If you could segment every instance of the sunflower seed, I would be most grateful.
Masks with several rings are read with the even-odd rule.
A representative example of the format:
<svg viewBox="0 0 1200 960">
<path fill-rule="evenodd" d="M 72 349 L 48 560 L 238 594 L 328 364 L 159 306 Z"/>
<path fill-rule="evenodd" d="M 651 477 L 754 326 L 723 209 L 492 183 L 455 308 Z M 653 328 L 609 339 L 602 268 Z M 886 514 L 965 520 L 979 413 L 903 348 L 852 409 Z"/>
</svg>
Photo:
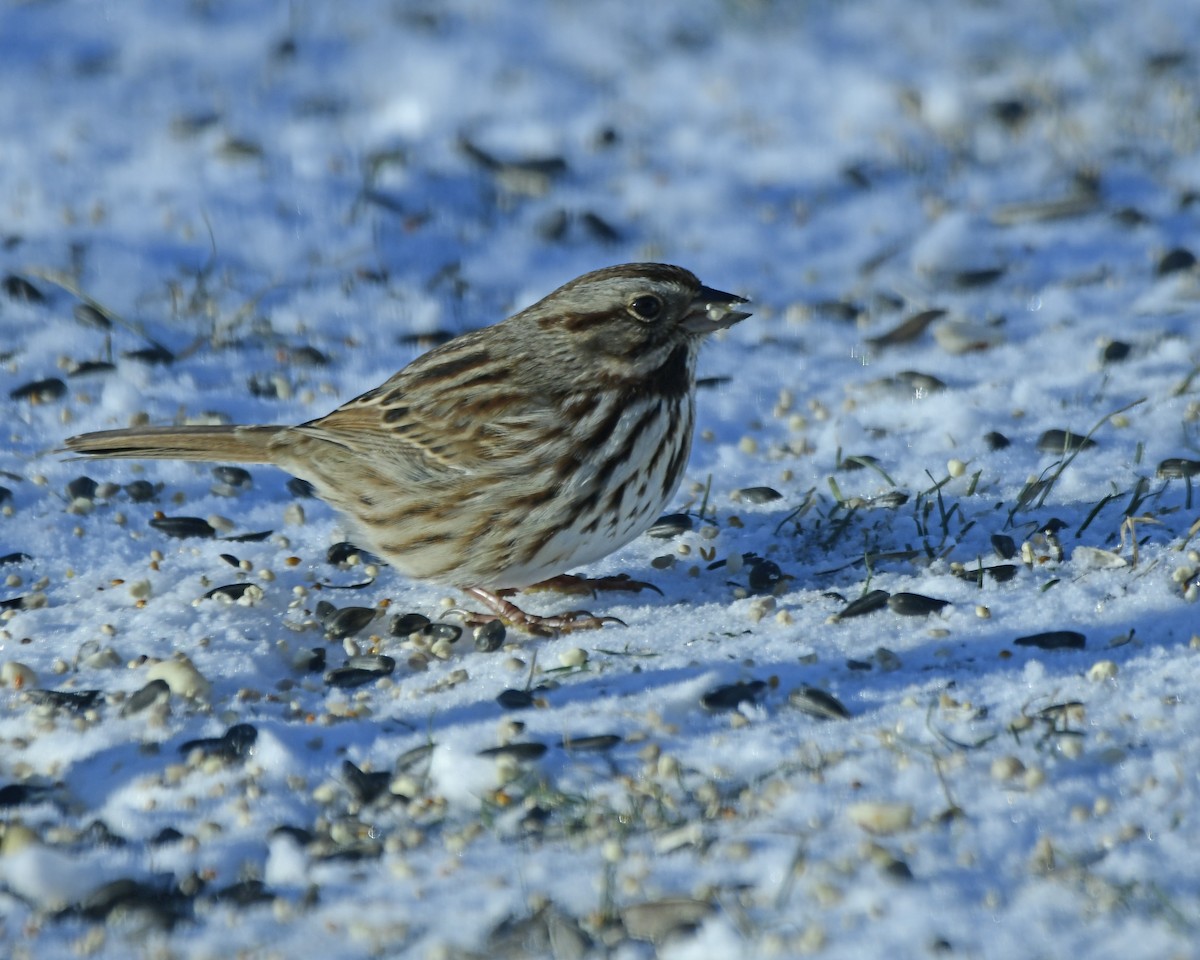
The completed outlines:
<svg viewBox="0 0 1200 960">
<path fill-rule="evenodd" d="M 1125 360 L 1129 355 L 1132 348 L 1130 344 L 1120 341 L 1109 341 L 1102 349 L 1101 354 L 1101 359 L 1103 363 L 1113 363 Z"/>
<path fill-rule="evenodd" d="M 329 546 L 326 556 L 327 562 L 336 566 L 365 561 L 366 553 L 355 545 L 347 541 L 342 541 Z"/>
<path fill-rule="evenodd" d="M 221 737 L 200 739 L 188 741 L 179 747 L 179 752 L 185 755 L 198 751 L 205 757 L 214 757 L 228 761 L 243 759 L 253 754 L 253 750 L 258 734 L 256 728 L 249 724 L 241 723 L 231 726 Z"/>
<path fill-rule="evenodd" d="M 127 698 L 121 709 L 121 717 L 131 716 L 141 712 L 150 707 L 167 702 L 170 696 L 170 688 L 164 679 L 156 679 L 149 682 Z"/>
<path fill-rule="evenodd" d="M 836 616 L 837 621 L 871 613 L 883 608 L 887 604 L 890 594 L 886 591 L 877 589 L 870 591 L 847 604 Z"/>
<path fill-rule="evenodd" d="M 431 624 L 429 618 L 414 612 L 394 615 L 390 622 L 389 631 L 392 636 L 401 637 L 406 637 L 414 633 L 420 633 Z"/>
<path fill-rule="evenodd" d="M 319 672 L 325 669 L 326 661 L 326 651 L 324 647 L 314 647 L 306 650 L 299 651 L 292 660 L 292 664 L 295 669 L 305 672 Z"/>
<path fill-rule="evenodd" d="M 945 315 L 946 311 L 937 307 L 919 312 L 903 321 L 892 329 L 878 336 L 867 338 L 865 342 L 869 345 L 878 348 L 886 347 L 910 342 L 918 338 L 931 323 Z"/>
<path fill-rule="evenodd" d="M 856 471 L 868 466 L 878 466 L 879 462 L 878 459 L 870 455 L 865 454 L 861 455 L 849 455 L 842 457 L 837 465 L 837 469 L 849 472 Z"/>
<path fill-rule="evenodd" d="M 549 748 L 545 744 L 536 742 L 517 742 L 480 750 L 477 755 L 483 757 L 497 757 L 504 756 L 519 760 L 536 760 L 545 754 Z"/>
<path fill-rule="evenodd" d="M 271 530 L 266 530 L 222 537 L 221 540 L 225 542 L 236 543 L 263 542 L 274 532 Z"/>
<path fill-rule="evenodd" d="M 392 778 L 391 771 L 379 771 L 365 772 L 348 760 L 344 760 L 341 769 L 341 776 L 355 797 L 360 803 L 369 804 L 380 796 L 388 787 Z"/>
<path fill-rule="evenodd" d="M 1067 430 L 1051 429 L 1044 432 L 1037 441 L 1037 449 L 1044 452 L 1060 454 L 1093 448 L 1097 446 L 1096 441 L 1084 436 L 1073 433 Z"/>
<path fill-rule="evenodd" d="M 610 734 L 608 735 L 594 735 L 568 738 L 564 737 L 561 744 L 564 749 L 574 752 L 604 752 L 612 749 L 624 741 L 620 735 Z"/>
<path fill-rule="evenodd" d="M 15 400 L 28 400 L 33 403 L 46 403 L 55 401 L 63 397 L 67 391 L 66 383 L 58 378 L 49 378 L 25 384 L 10 391 L 9 398 Z"/>
<path fill-rule="evenodd" d="M 324 680 L 327 685 L 346 689 L 358 687 L 375 681 L 386 675 L 384 672 L 360 667 L 342 666 L 326 672 Z"/>
<path fill-rule="evenodd" d="M 77 915 L 88 921 L 106 921 L 111 917 L 119 916 L 127 923 L 135 916 L 144 929 L 168 930 L 175 926 L 191 912 L 191 898 L 177 889 L 128 878 L 121 878 L 101 885 L 63 913 Z"/>
<path fill-rule="evenodd" d="M 732 490 L 730 496 L 734 501 L 743 501 L 754 504 L 760 504 L 782 499 L 782 494 L 769 486 L 756 486 Z"/>
<path fill-rule="evenodd" d="M 149 521 L 149 525 L 170 537 L 179 538 L 214 538 L 217 532 L 205 519 L 197 517 L 180 516 L 178 517 L 168 517 L 154 518 Z"/>
<path fill-rule="evenodd" d="M 1007 582 L 1015 577 L 1018 571 L 1018 566 L 1011 564 L 998 564 L 984 567 L 956 569 L 952 571 L 958 578 L 968 582 L 979 583 L 982 575 L 986 575 L 993 580 L 1000 583 Z"/>
<path fill-rule="evenodd" d="M 14 300 L 29 303 L 42 303 L 46 300 L 44 294 L 28 280 L 16 275 L 10 274 L 5 276 L 0 284 L 7 296 Z"/>
<path fill-rule="evenodd" d="M 389 675 L 394 672 L 396 661 L 391 656 L 377 654 L 351 656 L 347 660 L 345 666 L 355 669 L 366 670 L 383 675 Z"/>
<path fill-rule="evenodd" d="M 219 483 L 232 488 L 247 488 L 251 486 L 252 480 L 250 472 L 242 467 L 225 465 L 213 467 L 211 472 Z"/>
<path fill-rule="evenodd" d="M 1156 470 L 1156 476 L 1163 479 L 1184 478 L 1190 478 L 1200 474 L 1200 461 L 1181 458 L 1170 458 L 1161 461 Z"/>
<path fill-rule="evenodd" d="M 304 366 L 324 366 L 329 364 L 329 357 L 315 347 L 306 345 L 290 350 L 288 354 L 289 361 L 293 364 Z"/>
<path fill-rule="evenodd" d="M 1171 250 L 1162 256 L 1157 266 L 1157 273 L 1160 277 L 1175 272 L 1192 269 L 1197 261 L 1195 256 L 1190 250 L 1180 247 Z"/>
<path fill-rule="evenodd" d="M 824 720 L 839 719 L 849 719 L 851 715 L 847 708 L 834 696 L 819 688 L 810 686 L 803 686 L 791 691 L 787 699 L 790 704 L 808 715 Z"/>
<path fill-rule="evenodd" d="M 28 691 L 25 697 L 32 703 L 57 709 L 65 709 L 77 713 L 82 713 L 94 706 L 102 691 L 95 689 L 72 691 L 66 691 L 37 689 Z"/>
<path fill-rule="evenodd" d="M 244 582 L 226 584 L 210 590 L 203 595 L 204 599 L 212 599 L 219 598 L 231 601 L 236 601 L 242 598 L 255 584 Z"/>
<path fill-rule="evenodd" d="M 11 807 L 40 802 L 49 794 L 50 789 L 39 785 L 23 783 L 15 783 L 6 785 L 0 789 L 0 808 Z"/>
<path fill-rule="evenodd" d="M 899 592 L 890 595 L 887 600 L 888 608 L 898 614 L 908 616 L 922 616 L 938 612 L 951 602 L 910 592 Z"/>
<path fill-rule="evenodd" d="M 175 356 L 171 351 L 160 345 L 155 344 L 148 347 L 132 351 L 123 352 L 121 357 L 152 365 L 168 365 L 174 362 Z"/>
<path fill-rule="evenodd" d="M 750 565 L 748 573 L 748 583 L 750 591 L 754 593 L 770 593 L 785 576 L 779 566 L 774 561 L 759 559 Z"/>
<path fill-rule="evenodd" d="M 509 710 L 525 709 L 533 705 L 535 699 L 533 694 L 527 690 L 505 689 L 495 699 L 502 708 Z"/>
<path fill-rule="evenodd" d="M 464 629 L 460 625 L 441 622 L 432 622 L 423 631 L 424 635 L 434 640 L 442 640 L 448 643 L 456 643 L 462 635 Z"/>
<path fill-rule="evenodd" d="M 90 360 L 80 362 L 71 368 L 68 375 L 71 378 L 77 378 L 100 373 L 109 373 L 116 370 L 116 365 L 105 361 L 94 361 Z"/>
<path fill-rule="evenodd" d="M 475 629 L 474 636 L 474 643 L 475 649 L 481 652 L 493 652 L 499 649 L 504 643 L 506 636 L 506 627 L 501 619 L 493 619 Z"/>
<path fill-rule="evenodd" d="M 681 935 L 689 934 L 698 929 L 705 918 L 713 912 L 714 907 L 706 901 L 688 898 L 666 898 L 659 900 L 629 905 L 621 910 L 620 916 L 626 932 L 631 939 L 656 943 L 664 942 Z"/>
<path fill-rule="evenodd" d="M 1087 643 L 1085 637 L 1082 633 L 1066 630 L 1044 632 L 1015 639 L 1014 644 L 1018 646 L 1030 646 L 1045 650 L 1070 649 L 1083 649 Z"/>
<path fill-rule="evenodd" d="M 691 517 L 686 514 L 678 513 L 661 516 L 647 531 L 649 536 L 661 539 L 670 539 L 692 530 L 694 525 Z"/>
<path fill-rule="evenodd" d="M 66 489 L 70 497 L 74 499 L 93 500 L 99 483 L 87 476 L 80 476 L 69 482 Z"/>
<path fill-rule="evenodd" d="M 1002 559 L 1011 559 L 1016 556 L 1017 550 L 1016 544 L 1012 537 L 1001 534 L 993 534 L 990 539 L 994 550 Z"/>
<path fill-rule="evenodd" d="M 338 640 L 355 635 L 367 626 L 378 614 L 378 610 L 370 607 L 352 606 L 337 610 L 324 621 L 326 638 L 333 640 Z"/>
<path fill-rule="evenodd" d="M 122 488 L 133 502 L 146 502 L 152 500 L 157 495 L 158 487 L 149 481 L 145 480 L 134 480 Z"/>
<path fill-rule="evenodd" d="M 753 702 L 761 697 L 769 685 L 764 680 L 755 680 L 751 681 L 742 681 L 717 687 L 701 696 L 700 703 L 705 709 L 713 712 L 731 710 L 736 710 L 743 702 Z"/>
<path fill-rule="evenodd" d="M 916 393 L 927 395 L 938 393 L 947 389 L 947 383 L 936 376 L 915 371 L 901 371 L 893 378 L 895 383 Z"/>
</svg>

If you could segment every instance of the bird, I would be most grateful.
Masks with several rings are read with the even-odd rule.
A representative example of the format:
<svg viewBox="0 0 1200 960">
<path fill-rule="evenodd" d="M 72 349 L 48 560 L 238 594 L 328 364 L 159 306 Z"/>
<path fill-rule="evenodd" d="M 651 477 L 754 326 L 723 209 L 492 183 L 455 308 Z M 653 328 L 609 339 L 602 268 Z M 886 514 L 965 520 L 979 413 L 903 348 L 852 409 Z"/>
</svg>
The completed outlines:
<svg viewBox="0 0 1200 960">
<path fill-rule="evenodd" d="M 533 633 L 558 633 L 614 621 L 579 610 L 546 617 L 525 612 L 507 597 L 517 590 L 558 580 L 567 570 L 599 560 L 636 538 L 653 524 L 675 493 L 684 475 L 695 427 L 695 370 L 700 347 L 710 334 L 747 319 L 746 298 L 704 286 L 692 271 L 673 265 L 647 262 L 615 265 L 581 275 L 503 321 L 459 335 L 422 354 L 383 383 L 316 419 L 296 425 L 147 426 L 87 433 L 66 439 L 65 449 L 83 457 L 180 460 L 274 465 L 310 483 L 315 493 L 351 521 L 359 541 L 408 578 L 453 586 L 482 603 L 496 618 Z"/>
</svg>

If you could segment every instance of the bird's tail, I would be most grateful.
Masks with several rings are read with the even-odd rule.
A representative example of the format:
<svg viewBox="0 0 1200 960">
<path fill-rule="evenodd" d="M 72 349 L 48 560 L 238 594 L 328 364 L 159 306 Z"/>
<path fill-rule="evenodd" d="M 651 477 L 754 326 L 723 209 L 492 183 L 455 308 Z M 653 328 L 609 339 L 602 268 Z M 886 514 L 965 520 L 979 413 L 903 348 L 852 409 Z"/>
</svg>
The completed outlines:
<svg viewBox="0 0 1200 960">
<path fill-rule="evenodd" d="M 83 455 L 105 458 L 138 459 L 170 459 L 227 463 L 271 463 L 273 459 L 270 448 L 271 440 L 286 428 L 279 426 L 252 426 L 216 425 L 211 426 L 155 427 L 136 428 L 101 431 L 71 437 L 65 443 L 67 450 Z"/>
</svg>

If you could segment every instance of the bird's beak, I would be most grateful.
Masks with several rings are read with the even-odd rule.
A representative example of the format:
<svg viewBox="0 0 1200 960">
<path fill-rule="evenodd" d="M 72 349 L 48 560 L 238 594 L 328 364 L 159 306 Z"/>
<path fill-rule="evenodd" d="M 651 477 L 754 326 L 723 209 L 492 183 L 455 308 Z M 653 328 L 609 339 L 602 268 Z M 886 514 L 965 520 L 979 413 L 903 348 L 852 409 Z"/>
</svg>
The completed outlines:
<svg viewBox="0 0 1200 960">
<path fill-rule="evenodd" d="M 751 312 L 734 309 L 748 301 L 744 298 L 703 286 L 701 286 L 694 298 L 682 322 L 684 327 L 691 332 L 699 334 L 709 333 L 719 329 L 727 328 L 750 316 Z"/>
</svg>

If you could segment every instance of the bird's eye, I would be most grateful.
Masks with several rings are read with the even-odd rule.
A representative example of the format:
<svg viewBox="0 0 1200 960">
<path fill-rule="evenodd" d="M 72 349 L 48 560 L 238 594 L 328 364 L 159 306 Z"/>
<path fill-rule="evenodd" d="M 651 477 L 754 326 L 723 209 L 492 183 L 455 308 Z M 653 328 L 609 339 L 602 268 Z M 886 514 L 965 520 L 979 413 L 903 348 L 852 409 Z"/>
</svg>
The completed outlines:
<svg viewBox="0 0 1200 960">
<path fill-rule="evenodd" d="M 641 295 L 634 299 L 629 306 L 632 311 L 639 319 L 649 321 L 656 319 L 663 310 L 663 302 L 659 297 L 652 295 Z"/>
</svg>

